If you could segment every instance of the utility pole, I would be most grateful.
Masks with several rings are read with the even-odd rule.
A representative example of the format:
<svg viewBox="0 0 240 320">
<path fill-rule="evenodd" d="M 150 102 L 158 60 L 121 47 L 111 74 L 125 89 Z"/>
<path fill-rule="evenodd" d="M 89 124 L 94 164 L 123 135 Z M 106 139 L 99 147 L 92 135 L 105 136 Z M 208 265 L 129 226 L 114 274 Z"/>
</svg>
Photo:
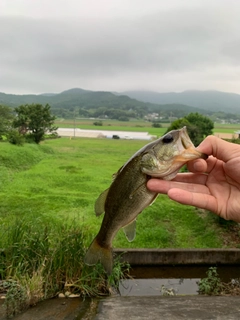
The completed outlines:
<svg viewBox="0 0 240 320">
<path fill-rule="evenodd" d="M 76 125 L 76 121 L 75 108 L 74 111 L 74 140 L 75 138 L 75 133 Z"/>
</svg>

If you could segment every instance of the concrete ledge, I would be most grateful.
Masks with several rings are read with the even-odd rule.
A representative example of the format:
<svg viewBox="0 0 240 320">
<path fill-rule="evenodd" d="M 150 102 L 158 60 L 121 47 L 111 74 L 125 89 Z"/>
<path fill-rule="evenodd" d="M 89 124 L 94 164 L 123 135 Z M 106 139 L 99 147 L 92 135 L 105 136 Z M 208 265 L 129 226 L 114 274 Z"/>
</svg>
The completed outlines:
<svg viewBox="0 0 240 320">
<path fill-rule="evenodd" d="M 140 266 L 141 265 L 153 265 L 195 265 L 193 264 L 202 265 L 200 264 L 209 265 L 227 265 L 240 264 L 240 249 L 124 249 L 114 249 L 114 254 L 118 256 L 121 255 L 121 260 L 129 263 L 133 266 L 136 265 Z"/>
<path fill-rule="evenodd" d="M 129 319 L 133 320 L 148 319 L 153 320 L 151 319 L 181 320 L 185 319 L 190 320 L 204 320 L 208 319 L 215 320 L 240 320 L 240 313 L 239 296 L 234 297 L 232 296 L 188 296 L 166 297 L 162 296 L 136 297 L 131 297 L 112 297 L 100 300 L 99 305 L 98 312 L 94 320 L 124 320 Z"/>
</svg>

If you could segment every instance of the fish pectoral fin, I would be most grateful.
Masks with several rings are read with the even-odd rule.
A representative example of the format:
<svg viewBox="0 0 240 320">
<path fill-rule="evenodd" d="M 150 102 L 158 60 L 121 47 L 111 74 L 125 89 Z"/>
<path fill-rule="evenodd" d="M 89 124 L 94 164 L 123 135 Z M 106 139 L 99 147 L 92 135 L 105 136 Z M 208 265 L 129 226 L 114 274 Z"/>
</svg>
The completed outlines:
<svg viewBox="0 0 240 320">
<path fill-rule="evenodd" d="M 129 242 L 132 242 L 134 239 L 136 235 L 136 220 L 135 218 L 132 222 L 127 225 L 123 227 L 123 232 L 124 230 L 125 235 Z"/>
<path fill-rule="evenodd" d="M 105 212 L 105 203 L 108 193 L 109 189 L 107 189 L 101 193 L 97 199 L 95 203 L 95 208 L 94 206 L 96 216 L 98 216 Z"/>
<path fill-rule="evenodd" d="M 145 188 L 146 184 L 145 180 L 144 182 L 137 187 L 129 196 L 129 199 L 132 199 L 135 194 L 142 188 Z"/>
</svg>

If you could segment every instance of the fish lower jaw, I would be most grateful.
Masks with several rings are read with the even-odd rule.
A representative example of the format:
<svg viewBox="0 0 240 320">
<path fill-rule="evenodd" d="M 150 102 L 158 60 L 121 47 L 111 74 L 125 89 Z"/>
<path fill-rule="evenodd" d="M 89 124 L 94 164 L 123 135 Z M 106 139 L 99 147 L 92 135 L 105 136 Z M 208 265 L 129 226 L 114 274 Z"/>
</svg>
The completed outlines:
<svg viewBox="0 0 240 320">
<path fill-rule="evenodd" d="M 162 172 L 143 172 L 145 173 L 152 177 L 153 178 L 158 178 L 164 180 L 172 180 L 177 174 L 179 170 L 179 168 L 174 171 Z"/>
<path fill-rule="evenodd" d="M 171 173 L 171 174 L 161 177 L 162 180 L 171 180 L 175 178 L 179 170 L 175 170 L 177 171 Z"/>
</svg>

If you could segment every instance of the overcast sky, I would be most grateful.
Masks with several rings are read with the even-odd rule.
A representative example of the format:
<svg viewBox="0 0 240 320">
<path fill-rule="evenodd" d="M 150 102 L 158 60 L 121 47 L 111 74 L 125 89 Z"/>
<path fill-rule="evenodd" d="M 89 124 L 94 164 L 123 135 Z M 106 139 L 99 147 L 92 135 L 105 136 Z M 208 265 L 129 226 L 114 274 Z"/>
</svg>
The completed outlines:
<svg viewBox="0 0 240 320">
<path fill-rule="evenodd" d="M 29 93 L 58 92 L 77 87 L 90 90 L 116 91 L 137 90 L 148 90 L 162 92 L 192 90 L 216 90 L 240 93 L 240 0 L 234 0 L 0 0 L 0 92 L 20 94 Z"/>
</svg>

